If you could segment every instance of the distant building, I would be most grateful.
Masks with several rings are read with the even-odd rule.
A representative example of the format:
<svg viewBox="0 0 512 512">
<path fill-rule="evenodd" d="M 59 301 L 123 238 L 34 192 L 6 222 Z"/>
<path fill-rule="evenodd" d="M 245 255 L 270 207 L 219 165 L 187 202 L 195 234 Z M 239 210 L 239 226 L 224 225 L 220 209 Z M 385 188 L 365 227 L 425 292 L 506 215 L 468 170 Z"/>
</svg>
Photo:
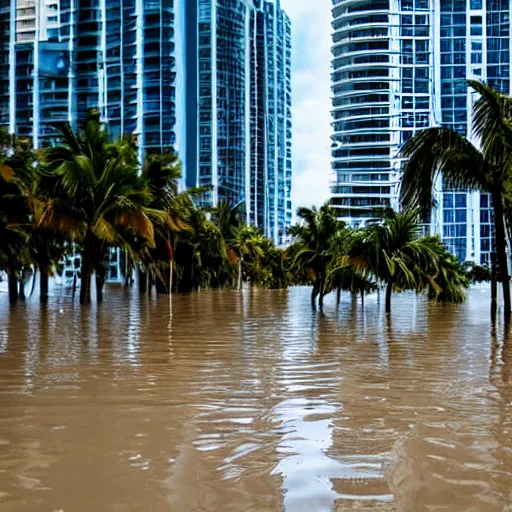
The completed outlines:
<svg viewBox="0 0 512 512">
<path fill-rule="evenodd" d="M 184 182 L 188 187 L 207 187 L 202 200 L 205 205 L 216 205 L 223 200 L 243 205 L 247 222 L 256 225 L 277 243 L 285 242 L 285 232 L 291 221 L 291 23 L 276 0 L 0 0 L 0 125 L 8 126 L 11 133 L 32 138 L 35 147 L 52 145 L 58 142 L 58 134 L 52 124 L 58 121 L 69 122 L 76 129 L 90 108 L 97 108 L 113 137 L 134 136 L 141 158 L 146 153 L 176 149 L 183 160 Z"/>
<path fill-rule="evenodd" d="M 243 202 L 247 221 L 261 228 L 265 234 L 279 243 L 284 242 L 286 228 L 291 222 L 291 31 L 289 18 L 280 8 L 279 2 L 239 0 L 190 0 L 186 6 L 186 84 L 187 115 L 185 164 L 187 187 L 209 187 L 203 198 L 205 205 L 216 205 L 221 201 L 228 201 L 235 205 Z"/>
<path fill-rule="evenodd" d="M 363 225 L 375 217 L 378 210 L 387 207 L 399 208 L 399 184 L 401 164 L 397 154 L 401 145 L 417 131 L 430 126 L 445 125 L 467 135 L 471 132 L 471 107 L 475 99 L 466 86 L 466 78 L 482 79 L 502 92 L 510 92 L 510 5 L 503 0 L 401 0 L 391 3 L 386 0 L 333 0 L 333 71 L 332 75 L 333 107 L 332 167 L 335 174 L 331 202 L 340 217 L 352 225 Z M 432 220 L 432 231 L 440 234 L 447 245 L 460 259 L 485 263 L 489 261 L 492 238 L 490 200 L 486 195 L 451 189 L 439 182 L 436 195 L 437 203 Z"/>
<path fill-rule="evenodd" d="M 99 108 L 102 121 L 107 122 L 112 136 L 135 135 L 141 152 L 161 151 L 175 146 L 177 141 L 176 94 L 175 18 L 176 14 L 173 0 L 1 0 L 2 24 L 8 26 L 9 31 L 2 30 L 0 43 L 7 52 L 2 54 L 0 69 L 2 112 L 0 122 L 18 135 L 32 137 L 35 147 L 54 144 L 57 140 L 55 129 L 50 125 L 57 121 L 69 121 L 75 128 L 90 108 Z"/>
<path fill-rule="evenodd" d="M 291 24 L 289 19 L 276 2 L 261 2 L 252 20 L 251 33 L 254 39 L 252 55 L 252 64 L 257 72 L 253 73 L 251 92 L 251 138 L 252 142 L 251 159 L 250 182 L 247 192 L 251 200 L 247 206 L 249 222 L 264 227 L 264 232 L 279 244 L 284 243 L 286 238 L 285 231 L 290 226 L 292 217 L 291 190 L 292 171 L 291 124 Z"/>
</svg>

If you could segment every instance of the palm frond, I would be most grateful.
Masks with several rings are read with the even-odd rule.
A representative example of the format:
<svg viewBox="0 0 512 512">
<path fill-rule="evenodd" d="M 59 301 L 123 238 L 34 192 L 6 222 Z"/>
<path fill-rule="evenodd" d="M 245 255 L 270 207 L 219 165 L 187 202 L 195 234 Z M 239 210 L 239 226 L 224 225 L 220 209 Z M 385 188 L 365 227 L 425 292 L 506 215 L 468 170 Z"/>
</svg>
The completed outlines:
<svg viewBox="0 0 512 512">
<path fill-rule="evenodd" d="M 487 191 L 490 185 L 490 171 L 482 155 L 472 143 L 463 136 L 449 128 L 428 128 L 418 133 L 406 142 L 401 149 L 401 157 L 405 159 L 401 183 L 401 200 L 404 207 L 409 208 L 421 208 L 423 212 L 429 212 L 433 204 L 433 190 L 438 176 L 442 171 L 445 180 L 451 184 L 468 189 L 476 189 Z"/>
<path fill-rule="evenodd" d="M 502 169 L 510 167 L 512 144 L 512 127 L 510 123 L 512 114 L 512 99 L 496 91 L 489 86 L 479 81 L 471 80 L 468 82 L 471 87 L 480 97 L 473 106 L 473 114 L 472 118 L 473 130 L 473 135 L 479 140 L 483 155 L 489 166 Z"/>
</svg>

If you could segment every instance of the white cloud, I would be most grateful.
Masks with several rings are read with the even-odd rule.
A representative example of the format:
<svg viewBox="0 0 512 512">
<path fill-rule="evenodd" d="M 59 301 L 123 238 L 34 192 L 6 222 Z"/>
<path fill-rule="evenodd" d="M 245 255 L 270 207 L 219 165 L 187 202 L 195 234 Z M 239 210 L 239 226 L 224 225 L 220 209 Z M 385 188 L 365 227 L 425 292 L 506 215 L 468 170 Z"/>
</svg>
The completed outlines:
<svg viewBox="0 0 512 512">
<path fill-rule="evenodd" d="M 331 119 L 330 115 L 331 101 L 330 80 L 331 0 L 282 0 L 281 5 L 292 20 L 292 55 L 293 149 L 293 195 L 294 207 L 316 205 L 322 204 L 329 196 L 330 160 L 330 151 Z"/>
</svg>

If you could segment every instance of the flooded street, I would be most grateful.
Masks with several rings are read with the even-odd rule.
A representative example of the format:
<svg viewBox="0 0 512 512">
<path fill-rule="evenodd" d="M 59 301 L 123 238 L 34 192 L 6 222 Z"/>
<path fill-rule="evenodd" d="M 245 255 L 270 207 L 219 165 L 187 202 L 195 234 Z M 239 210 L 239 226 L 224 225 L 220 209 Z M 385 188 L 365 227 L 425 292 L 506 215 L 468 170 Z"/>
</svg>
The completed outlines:
<svg viewBox="0 0 512 512">
<path fill-rule="evenodd" d="M 151 511 L 193 512 L 248 511 L 318 512 L 360 510 L 413 511 L 512 511 L 512 337 L 490 330 L 488 288 L 474 288 L 467 305 L 439 307 L 413 295 L 394 296 L 392 319 L 387 319 L 376 295 L 367 298 L 364 308 L 345 295 L 339 309 L 329 296 L 323 315 L 310 309 L 309 289 L 224 291 L 180 296 L 155 300 L 116 288 L 108 291 L 105 304 L 82 309 L 65 297 L 53 297 L 46 310 L 34 302 L 10 309 L 5 294 L 0 295 L 0 512 Z"/>
</svg>

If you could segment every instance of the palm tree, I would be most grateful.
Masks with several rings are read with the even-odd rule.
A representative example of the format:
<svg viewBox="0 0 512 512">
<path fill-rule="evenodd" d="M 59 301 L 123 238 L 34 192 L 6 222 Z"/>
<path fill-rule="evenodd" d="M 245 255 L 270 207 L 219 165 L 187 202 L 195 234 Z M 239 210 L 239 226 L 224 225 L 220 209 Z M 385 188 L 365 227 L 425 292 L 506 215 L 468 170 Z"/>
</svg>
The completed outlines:
<svg viewBox="0 0 512 512">
<path fill-rule="evenodd" d="M 334 235 L 345 225 L 337 220 L 334 210 L 325 203 L 319 210 L 315 207 L 309 208 L 302 207 L 297 210 L 297 215 L 303 222 L 289 228 L 289 232 L 294 239 L 289 251 L 292 256 L 292 264 L 300 272 L 306 270 L 313 284 L 311 300 L 313 304 L 319 295 L 319 306 L 323 308 L 323 299 L 326 293 L 326 286 L 328 275 L 328 267 L 333 258 L 331 250 Z"/>
<path fill-rule="evenodd" d="M 35 182 L 34 156 L 29 139 L 18 139 L 1 129 L 0 137 L 0 263 L 7 272 L 9 283 L 9 296 L 11 304 L 16 302 L 20 294 L 24 299 L 24 274 L 30 265 L 28 235 L 31 225 L 31 212 L 29 206 L 29 198 L 27 192 L 32 189 Z M 20 281 L 20 288 L 18 291 L 18 281 Z"/>
<path fill-rule="evenodd" d="M 466 272 L 467 276 L 471 283 L 475 283 L 490 282 L 492 278 L 491 268 L 481 265 L 477 265 L 473 262 L 465 262 L 463 265 L 464 271 Z"/>
<path fill-rule="evenodd" d="M 261 263 L 266 251 L 268 252 L 271 248 L 271 244 L 266 243 L 269 242 L 258 229 L 252 226 L 247 226 L 243 225 L 236 230 L 234 238 L 231 242 L 231 250 L 235 251 L 238 270 L 237 289 L 241 289 L 244 271 L 244 266 L 248 271 L 250 267 L 254 271 L 261 269 Z M 253 272 L 253 278 L 255 272 Z"/>
<path fill-rule="evenodd" d="M 255 282 L 263 287 L 273 289 L 280 289 L 285 288 L 291 284 L 291 276 L 289 266 L 288 252 L 274 246 L 270 240 L 267 240 L 267 246 L 264 250 L 264 254 L 258 275 L 258 278 Z"/>
<path fill-rule="evenodd" d="M 450 254 L 448 250 L 440 244 L 438 249 L 439 259 L 438 269 L 436 274 L 432 276 L 424 276 L 428 298 L 437 302 L 462 303 L 466 300 L 467 296 L 465 290 L 470 286 L 470 280 L 466 271 L 457 258 Z"/>
<path fill-rule="evenodd" d="M 229 261 L 233 269 L 239 268 L 238 274 L 240 281 L 237 285 L 237 276 L 233 272 L 233 284 L 237 286 L 241 286 L 241 268 L 243 256 L 239 238 L 240 229 L 241 231 L 244 227 L 241 210 L 244 203 L 241 202 L 233 206 L 229 201 L 221 201 L 217 207 L 212 209 L 213 219 L 221 234 L 225 244 Z"/>
<path fill-rule="evenodd" d="M 331 270 L 329 278 L 330 288 L 337 291 L 337 303 L 340 304 L 341 294 L 342 290 L 350 292 L 355 297 L 360 294 L 363 301 L 364 299 L 364 295 L 375 291 L 377 287 L 376 283 L 369 279 L 366 272 L 357 270 L 350 264 L 345 264 Z"/>
<path fill-rule="evenodd" d="M 5 213 L 0 211 L 0 269 L 5 270 L 8 276 L 8 283 L 9 299 L 10 303 L 15 303 L 18 298 L 18 280 L 20 268 L 20 260 L 22 260 L 22 255 L 26 253 L 28 236 L 24 230 L 11 223 Z M 2 201 L 1 195 L 0 201 Z"/>
<path fill-rule="evenodd" d="M 406 142 L 401 151 L 401 155 L 406 159 L 403 171 L 401 194 L 404 207 L 421 207 L 425 215 L 429 215 L 432 204 L 432 191 L 438 175 L 442 171 L 445 181 L 453 185 L 490 194 L 494 210 L 494 228 L 497 258 L 503 289 L 505 314 L 508 319 L 511 313 L 511 304 L 507 258 L 506 253 L 506 235 L 504 217 L 504 198 L 510 182 L 510 171 L 512 163 L 512 99 L 495 91 L 491 87 L 476 81 L 468 81 L 471 88 L 481 96 L 474 105 L 472 118 L 473 136 L 477 146 L 461 134 L 447 128 L 437 127 L 423 130 Z"/>
<path fill-rule="evenodd" d="M 229 259 L 225 242 L 221 232 L 217 225 L 208 218 L 209 213 L 197 206 L 189 196 L 187 222 L 189 229 L 176 233 L 175 240 L 174 257 L 176 273 L 176 289 L 180 292 L 188 292 L 201 288 L 209 288 L 223 286 L 232 279 L 233 271 L 233 266 Z"/>
<path fill-rule="evenodd" d="M 142 171 L 142 176 L 146 181 L 152 196 L 150 207 L 154 210 L 165 212 L 164 222 L 155 225 L 155 248 L 150 250 L 147 255 L 147 266 L 151 267 L 155 276 L 157 293 L 170 293 L 172 289 L 174 258 L 174 234 L 188 228 L 186 220 L 188 214 L 187 202 L 179 192 L 178 181 L 181 177 L 181 164 L 175 152 L 161 154 L 151 154 L 146 157 Z M 145 273 L 139 273 L 139 284 L 145 281 Z"/>
<path fill-rule="evenodd" d="M 68 124 L 58 124 L 64 144 L 47 149 L 43 155 L 44 170 L 55 178 L 53 194 L 45 203 L 40 222 L 41 227 L 63 232 L 77 245 L 81 253 L 81 278 L 80 303 L 90 302 L 90 282 L 92 274 L 96 274 L 98 301 L 102 301 L 102 292 L 105 279 L 108 247 L 120 247 L 130 251 L 133 243 L 137 244 L 141 240 L 150 247 L 154 247 L 154 231 L 152 219 L 162 221 L 163 213 L 150 208 L 152 196 L 144 178 L 139 175 L 135 148 L 127 140 L 110 141 L 108 131 L 100 122 L 97 112 L 90 112 L 84 129 L 75 134 Z"/>
<path fill-rule="evenodd" d="M 355 240 L 359 240 L 357 235 L 361 232 L 342 225 L 332 236 L 331 248 L 330 251 L 333 257 L 331 264 L 328 270 L 329 277 L 328 282 L 329 289 L 333 290 L 337 289 L 337 305 L 341 300 L 341 290 L 349 291 L 354 298 L 359 292 L 363 301 L 365 293 L 374 291 L 377 287 L 375 283 L 371 280 L 367 270 L 356 270 L 350 263 L 350 258 L 348 257 Z"/>
<path fill-rule="evenodd" d="M 386 313 L 391 313 L 391 300 L 393 290 L 398 291 L 414 289 L 424 289 L 423 276 L 436 276 L 438 271 L 440 242 L 437 237 L 419 237 L 418 212 L 414 210 L 406 211 L 399 213 L 390 209 L 385 212 L 383 222 L 370 226 L 355 233 L 349 253 L 352 264 L 359 271 L 370 272 L 380 281 L 386 285 Z"/>
</svg>

